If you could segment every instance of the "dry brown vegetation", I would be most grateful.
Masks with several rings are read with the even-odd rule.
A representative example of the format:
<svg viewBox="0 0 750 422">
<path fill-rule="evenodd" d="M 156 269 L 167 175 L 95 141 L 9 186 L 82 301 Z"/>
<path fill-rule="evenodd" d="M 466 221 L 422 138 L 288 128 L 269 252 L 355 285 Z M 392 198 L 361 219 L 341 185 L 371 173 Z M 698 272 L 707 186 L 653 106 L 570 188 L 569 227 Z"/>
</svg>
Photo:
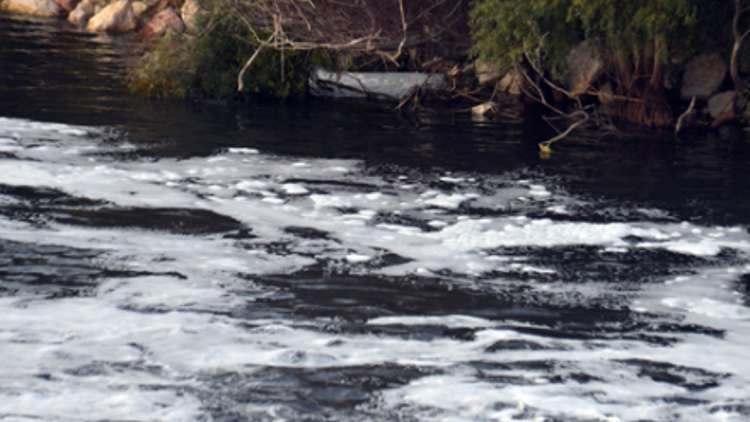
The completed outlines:
<svg viewBox="0 0 750 422">
<path fill-rule="evenodd" d="M 381 67 L 395 69 L 407 67 L 411 69 L 427 69 L 448 58 L 465 55 L 471 45 L 467 21 L 469 6 L 468 0 L 425 0 L 419 1 L 387 0 L 238 0 L 232 3 L 232 10 L 245 24 L 260 47 L 248 60 L 243 69 L 247 70 L 261 51 L 266 48 L 278 51 L 319 50 L 323 49 L 345 54 L 370 56 L 379 60 Z M 238 79 L 240 88 L 244 70 Z"/>
</svg>

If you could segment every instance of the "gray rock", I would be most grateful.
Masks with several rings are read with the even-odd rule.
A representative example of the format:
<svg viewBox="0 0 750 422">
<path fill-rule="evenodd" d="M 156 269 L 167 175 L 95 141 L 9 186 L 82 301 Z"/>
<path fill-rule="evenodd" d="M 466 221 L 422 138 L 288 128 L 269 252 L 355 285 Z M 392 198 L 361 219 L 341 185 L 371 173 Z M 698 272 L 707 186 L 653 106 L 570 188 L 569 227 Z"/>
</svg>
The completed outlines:
<svg viewBox="0 0 750 422">
<path fill-rule="evenodd" d="M 499 81 L 496 87 L 498 91 L 502 92 L 506 92 L 513 95 L 522 95 L 522 88 L 524 81 L 524 77 L 518 69 L 514 67 L 507 72 Z"/>
<path fill-rule="evenodd" d="M 712 54 L 701 54 L 693 58 L 688 64 L 684 75 L 680 94 L 682 99 L 688 100 L 695 96 L 697 99 L 706 100 L 720 88 L 727 74 L 728 67 L 725 62 L 717 53 Z"/>
<path fill-rule="evenodd" d="M 477 79 L 480 85 L 489 85 L 499 80 L 502 75 L 500 69 L 496 66 L 492 64 L 477 61 L 476 66 L 476 73 Z"/>
<path fill-rule="evenodd" d="M 89 20 L 87 27 L 88 30 L 98 32 L 106 31 L 119 32 L 134 30 L 136 23 L 136 17 L 130 0 L 116 0 L 107 6 Z"/>
<path fill-rule="evenodd" d="M 49 17 L 58 16 L 64 11 L 54 0 L 6 0 L 0 3 L 0 9 L 14 12 Z"/>
<path fill-rule="evenodd" d="M 587 92 L 592 85 L 600 75 L 604 67 L 603 61 L 597 48 L 584 41 L 576 46 L 569 54 L 567 58 L 568 69 L 565 76 L 566 87 L 572 96 L 579 96 Z"/>
<path fill-rule="evenodd" d="M 733 110 L 734 102 L 734 91 L 726 91 L 715 95 L 711 97 L 708 101 L 708 107 L 710 115 L 715 119 L 725 112 L 729 112 Z"/>
</svg>

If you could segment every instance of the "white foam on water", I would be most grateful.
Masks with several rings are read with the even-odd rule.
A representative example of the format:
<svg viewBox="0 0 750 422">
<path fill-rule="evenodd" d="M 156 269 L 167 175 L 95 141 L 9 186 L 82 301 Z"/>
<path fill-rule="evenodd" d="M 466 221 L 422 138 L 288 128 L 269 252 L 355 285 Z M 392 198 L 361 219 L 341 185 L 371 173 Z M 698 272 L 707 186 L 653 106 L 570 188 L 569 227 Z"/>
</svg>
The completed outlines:
<svg viewBox="0 0 750 422">
<path fill-rule="evenodd" d="M 286 183 L 281 186 L 284 191 L 288 194 L 293 195 L 303 195 L 309 193 L 308 189 L 300 184 L 294 183 Z"/>
<path fill-rule="evenodd" d="M 542 181 L 514 181 L 498 176 L 491 188 L 477 189 L 476 179 L 455 175 L 424 175 L 451 185 L 448 192 L 414 179 L 406 185 L 361 172 L 362 164 L 353 160 L 297 159 L 267 155 L 251 148 L 231 148 L 214 156 L 150 161 L 118 161 L 106 154 L 133 148 L 126 140 L 106 140 L 107 130 L 0 118 L 0 148 L 10 156 L 0 158 L 0 185 L 56 190 L 75 198 L 100 201 L 90 207 L 199 210 L 233 218 L 253 233 L 244 240 L 217 234 L 190 234 L 167 230 L 69 225 L 49 218 L 33 221 L 0 215 L 0 237 L 6 241 L 98 251 L 90 265 L 120 271 L 104 278 L 85 296 L 48 299 L 34 292 L 0 298 L 0 374 L 0 420 L 68 420 L 193 421 L 209 419 L 203 397 L 215 393 L 199 379 L 207 374 L 245 373 L 257 367 L 314 369 L 395 364 L 431 369 L 430 374 L 383 390 L 361 407 L 364 411 L 405 414 L 410 419 L 428 421 L 540 421 L 553 420 L 614 421 L 740 421 L 744 416 L 731 408 L 748 405 L 750 382 L 750 313 L 733 285 L 750 267 L 741 263 L 705 265 L 619 295 L 622 304 L 649 316 L 654 323 L 693 325 L 710 328 L 721 335 L 696 332 L 655 333 L 645 326 L 642 335 L 674 337 L 676 342 L 648 342 L 636 337 L 564 338 L 524 333 L 523 329 L 540 327 L 510 319 L 498 321 L 467 315 L 390 315 L 371 318 L 365 326 L 423 326 L 471 330 L 474 335 L 463 339 L 338 333 L 320 329 L 334 322 L 327 318 L 299 320 L 285 314 L 265 319 L 233 316 L 284 290 L 254 283 L 254 277 L 292 273 L 328 262 L 360 275 L 437 277 L 447 270 L 464 284 L 508 284 L 503 278 L 486 279 L 495 272 L 523 273 L 532 279 L 525 285 L 530 291 L 590 298 L 615 289 L 603 282 L 536 284 L 533 277 L 556 277 L 556 270 L 508 253 L 511 248 L 553 248 L 584 245 L 614 256 L 661 250 L 689 259 L 715 259 L 728 249 L 745 260 L 750 244 L 746 229 L 735 227 L 706 227 L 688 223 L 621 222 L 599 223 L 532 218 L 509 213 L 480 218 L 470 214 L 471 207 L 499 211 L 520 203 L 569 215 L 563 196 Z M 274 419 L 285 420 L 277 406 L 250 403 Z M 1 195 L 0 206 L 23 207 L 26 199 Z M 699 386 L 691 390 L 659 378 L 659 374 Z M 392 254 L 404 258 L 391 265 L 377 266 L 378 260 Z M 297 236 L 289 227 L 317 230 L 318 236 Z M 643 362 L 654 364 L 658 375 L 647 376 Z M 283 252 L 268 246 L 282 244 Z"/>
<path fill-rule="evenodd" d="M 229 147 L 228 152 L 234 154 L 258 154 L 260 151 L 256 149 L 252 148 L 230 148 Z"/>
<path fill-rule="evenodd" d="M 141 387 L 151 384 L 160 385 L 170 377 L 152 375 L 137 367 L 144 362 L 144 352 L 133 345 L 154 336 L 167 336 L 180 329 L 181 321 L 191 316 L 183 314 L 169 314 L 158 317 L 120 310 L 101 299 L 75 299 L 41 302 L 4 298 L 0 300 L 3 316 L 0 326 L 4 359 L 0 360 L 0 369 L 4 375 L 4 384 L 0 391 L 0 415 L 35 418 L 46 420 L 98 420 L 107 419 L 150 420 L 154 418 L 178 421 L 194 420 L 199 416 L 200 402 L 194 397 L 181 395 L 175 390 L 148 391 Z M 189 380 L 173 379 L 171 386 L 190 386 Z M 89 369 L 91 373 L 84 376 L 74 376 L 72 371 Z"/>
<path fill-rule="evenodd" d="M 455 194 L 437 194 L 433 197 L 424 201 L 425 204 L 434 206 L 442 208 L 453 209 L 457 209 L 460 205 L 462 203 L 468 199 L 467 195 L 453 193 Z"/>
<path fill-rule="evenodd" d="M 346 260 L 351 263 L 362 263 L 370 261 L 372 258 L 371 256 L 362 254 L 358 254 L 354 253 L 355 254 L 350 254 L 346 256 Z"/>
<path fill-rule="evenodd" d="M 447 316 L 403 316 L 381 317 L 373 318 L 368 321 L 368 324 L 377 325 L 391 325 L 395 324 L 402 325 L 435 325 L 453 328 L 476 328 L 495 327 L 497 324 L 485 319 L 470 316 L 460 315 L 451 315 Z"/>
<path fill-rule="evenodd" d="M 529 195 L 536 197 L 542 197 L 544 198 L 552 196 L 552 193 L 548 191 L 546 187 L 542 185 L 530 185 Z"/>
<path fill-rule="evenodd" d="M 444 176 L 439 178 L 439 180 L 448 183 L 459 184 L 464 182 L 467 180 L 464 178 L 459 178 L 448 176 Z"/>
</svg>

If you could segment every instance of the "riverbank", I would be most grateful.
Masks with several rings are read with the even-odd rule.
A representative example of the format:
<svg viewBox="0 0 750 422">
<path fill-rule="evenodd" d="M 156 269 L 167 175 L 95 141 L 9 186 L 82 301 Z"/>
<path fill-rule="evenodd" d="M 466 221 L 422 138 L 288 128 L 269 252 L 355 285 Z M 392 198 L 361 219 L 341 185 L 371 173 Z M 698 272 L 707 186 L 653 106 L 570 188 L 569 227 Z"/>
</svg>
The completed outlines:
<svg viewBox="0 0 750 422">
<path fill-rule="evenodd" d="M 52 17 L 65 19 L 74 24 L 84 27 L 93 32 L 111 32 L 118 33 L 135 31 L 144 37 L 162 36 L 169 31 L 182 31 L 195 23 L 195 18 L 201 9 L 196 0 L 181 0 L 179 8 L 168 1 L 112 0 L 1 0 L 0 9 L 6 11 L 44 17 Z"/>
<path fill-rule="evenodd" d="M 473 58 L 468 7 L 456 8 L 440 15 L 437 10 L 387 8 L 384 2 L 376 20 L 374 10 L 354 9 L 345 11 L 351 22 L 343 20 L 328 3 L 320 3 L 318 9 L 279 10 L 287 19 L 275 27 L 267 25 L 278 15 L 259 8 L 243 15 L 222 1 L 200 4 L 195 0 L 154 1 L 108 0 L 3 0 L 0 5 L 3 10 L 63 18 L 92 32 L 135 33 L 143 51 L 142 59 L 130 69 L 130 89 L 141 95 L 166 98 L 245 98 L 266 97 L 299 98 L 312 94 L 323 97 L 341 97 L 342 90 L 352 97 L 390 101 L 394 107 L 414 106 L 428 98 L 440 98 L 439 105 L 473 111 L 480 118 L 487 118 L 496 110 L 499 92 L 530 99 L 549 106 L 550 113 L 564 114 L 576 126 L 582 113 L 606 117 L 608 124 L 621 121 L 675 128 L 676 133 L 689 127 L 715 127 L 742 119 L 745 107 L 742 93 L 734 87 L 730 63 L 722 52 L 701 52 L 672 61 L 659 72 L 658 87 L 638 94 L 624 93 L 612 74 L 605 50 L 583 42 L 567 54 L 565 73 L 554 79 L 528 58 L 508 68 Z M 351 25 L 368 18 L 372 24 L 354 33 Z M 437 15 L 447 28 L 436 30 Z M 416 81 L 405 85 L 404 75 Z M 316 27 L 315 19 L 326 24 Z"/>
</svg>

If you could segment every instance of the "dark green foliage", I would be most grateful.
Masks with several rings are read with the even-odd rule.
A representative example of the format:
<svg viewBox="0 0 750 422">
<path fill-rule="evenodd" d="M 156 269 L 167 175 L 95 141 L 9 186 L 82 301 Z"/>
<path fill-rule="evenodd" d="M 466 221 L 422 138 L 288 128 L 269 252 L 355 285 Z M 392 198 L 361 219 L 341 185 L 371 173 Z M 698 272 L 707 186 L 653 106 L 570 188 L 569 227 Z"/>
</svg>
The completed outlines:
<svg viewBox="0 0 750 422">
<path fill-rule="evenodd" d="M 677 47 L 684 48 L 683 44 L 691 40 L 690 29 L 695 22 L 695 6 L 688 0 L 476 0 L 471 15 L 471 27 L 475 43 L 473 54 L 480 59 L 503 67 L 521 60 L 524 54 L 539 49 L 547 70 L 559 75 L 564 69 L 566 56 L 573 46 L 584 40 L 588 40 L 610 51 L 622 51 L 658 55 L 662 61 Z"/>
<path fill-rule="evenodd" d="M 252 56 L 259 46 L 245 24 L 233 14 L 216 15 L 209 24 L 209 31 L 197 38 L 194 44 L 193 59 L 195 63 L 195 79 L 193 88 L 201 94 L 219 98 L 228 98 L 237 95 L 237 78 L 246 61 Z M 256 97 L 279 98 L 297 98 L 304 95 L 307 76 L 307 54 L 295 52 L 284 53 L 264 48 L 244 77 L 245 94 Z"/>
<path fill-rule="evenodd" d="M 609 112 L 627 120 L 652 125 L 670 124 L 673 119 L 671 108 L 666 100 L 662 82 L 674 56 L 689 57 L 694 50 L 700 49 L 702 34 L 697 24 L 698 11 L 710 12 L 709 19 L 724 13 L 724 9 L 709 10 L 708 3 L 716 0 L 475 0 L 470 23 L 475 44 L 472 53 L 478 60 L 504 67 L 527 59 L 540 71 L 560 81 L 566 73 L 568 55 L 574 47 L 583 41 L 594 47 L 604 66 L 604 80 L 594 81 L 587 91 L 596 95 L 605 84 L 610 100 Z M 727 6 L 731 2 L 722 0 Z"/>
<path fill-rule="evenodd" d="M 571 0 L 571 6 L 568 16 L 568 21 L 574 24 L 579 21 L 587 39 L 601 39 L 608 48 L 617 49 L 647 47 L 656 41 L 664 46 L 663 53 L 684 42 L 687 31 L 694 23 L 694 9 L 689 0 L 651 0 L 645 1 L 623 0 Z"/>
<path fill-rule="evenodd" d="M 307 74 L 318 54 L 309 52 L 281 52 L 269 49 L 263 49 L 244 76 L 244 93 L 237 92 L 237 77 L 245 63 L 253 54 L 259 46 L 250 30 L 237 15 L 223 8 L 219 2 L 213 12 L 203 17 L 197 35 L 173 34 L 154 41 L 154 47 L 141 58 L 130 74 L 130 87 L 133 92 L 154 98 L 173 98 L 202 97 L 241 100 L 257 98 L 299 98 L 305 95 Z"/>
<path fill-rule="evenodd" d="M 179 99 L 186 98 L 193 74 L 190 64 L 190 54 L 183 36 L 181 34 L 169 33 L 158 42 L 152 50 L 139 59 L 135 66 L 131 67 L 128 79 L 128 84 L 131 91 L 149 98 L 160 98 Z"/>
<path fill-rule="evenodd" d="M 548 64 L 550 69 L 558 73 L 563 68 L 565 55 L 577 43 L 583 40 L 584 36 L 581 25 L 569 25 L 567 16 L 571 0 L 477 0 L 470 14 L 470 23 L 475 44 L 472 50 L 473 54 L 482 61 L 494 64 L 504 68 L 523 60 L 524 54 L 540 49 L 543 61 Z"/>
</svg>

